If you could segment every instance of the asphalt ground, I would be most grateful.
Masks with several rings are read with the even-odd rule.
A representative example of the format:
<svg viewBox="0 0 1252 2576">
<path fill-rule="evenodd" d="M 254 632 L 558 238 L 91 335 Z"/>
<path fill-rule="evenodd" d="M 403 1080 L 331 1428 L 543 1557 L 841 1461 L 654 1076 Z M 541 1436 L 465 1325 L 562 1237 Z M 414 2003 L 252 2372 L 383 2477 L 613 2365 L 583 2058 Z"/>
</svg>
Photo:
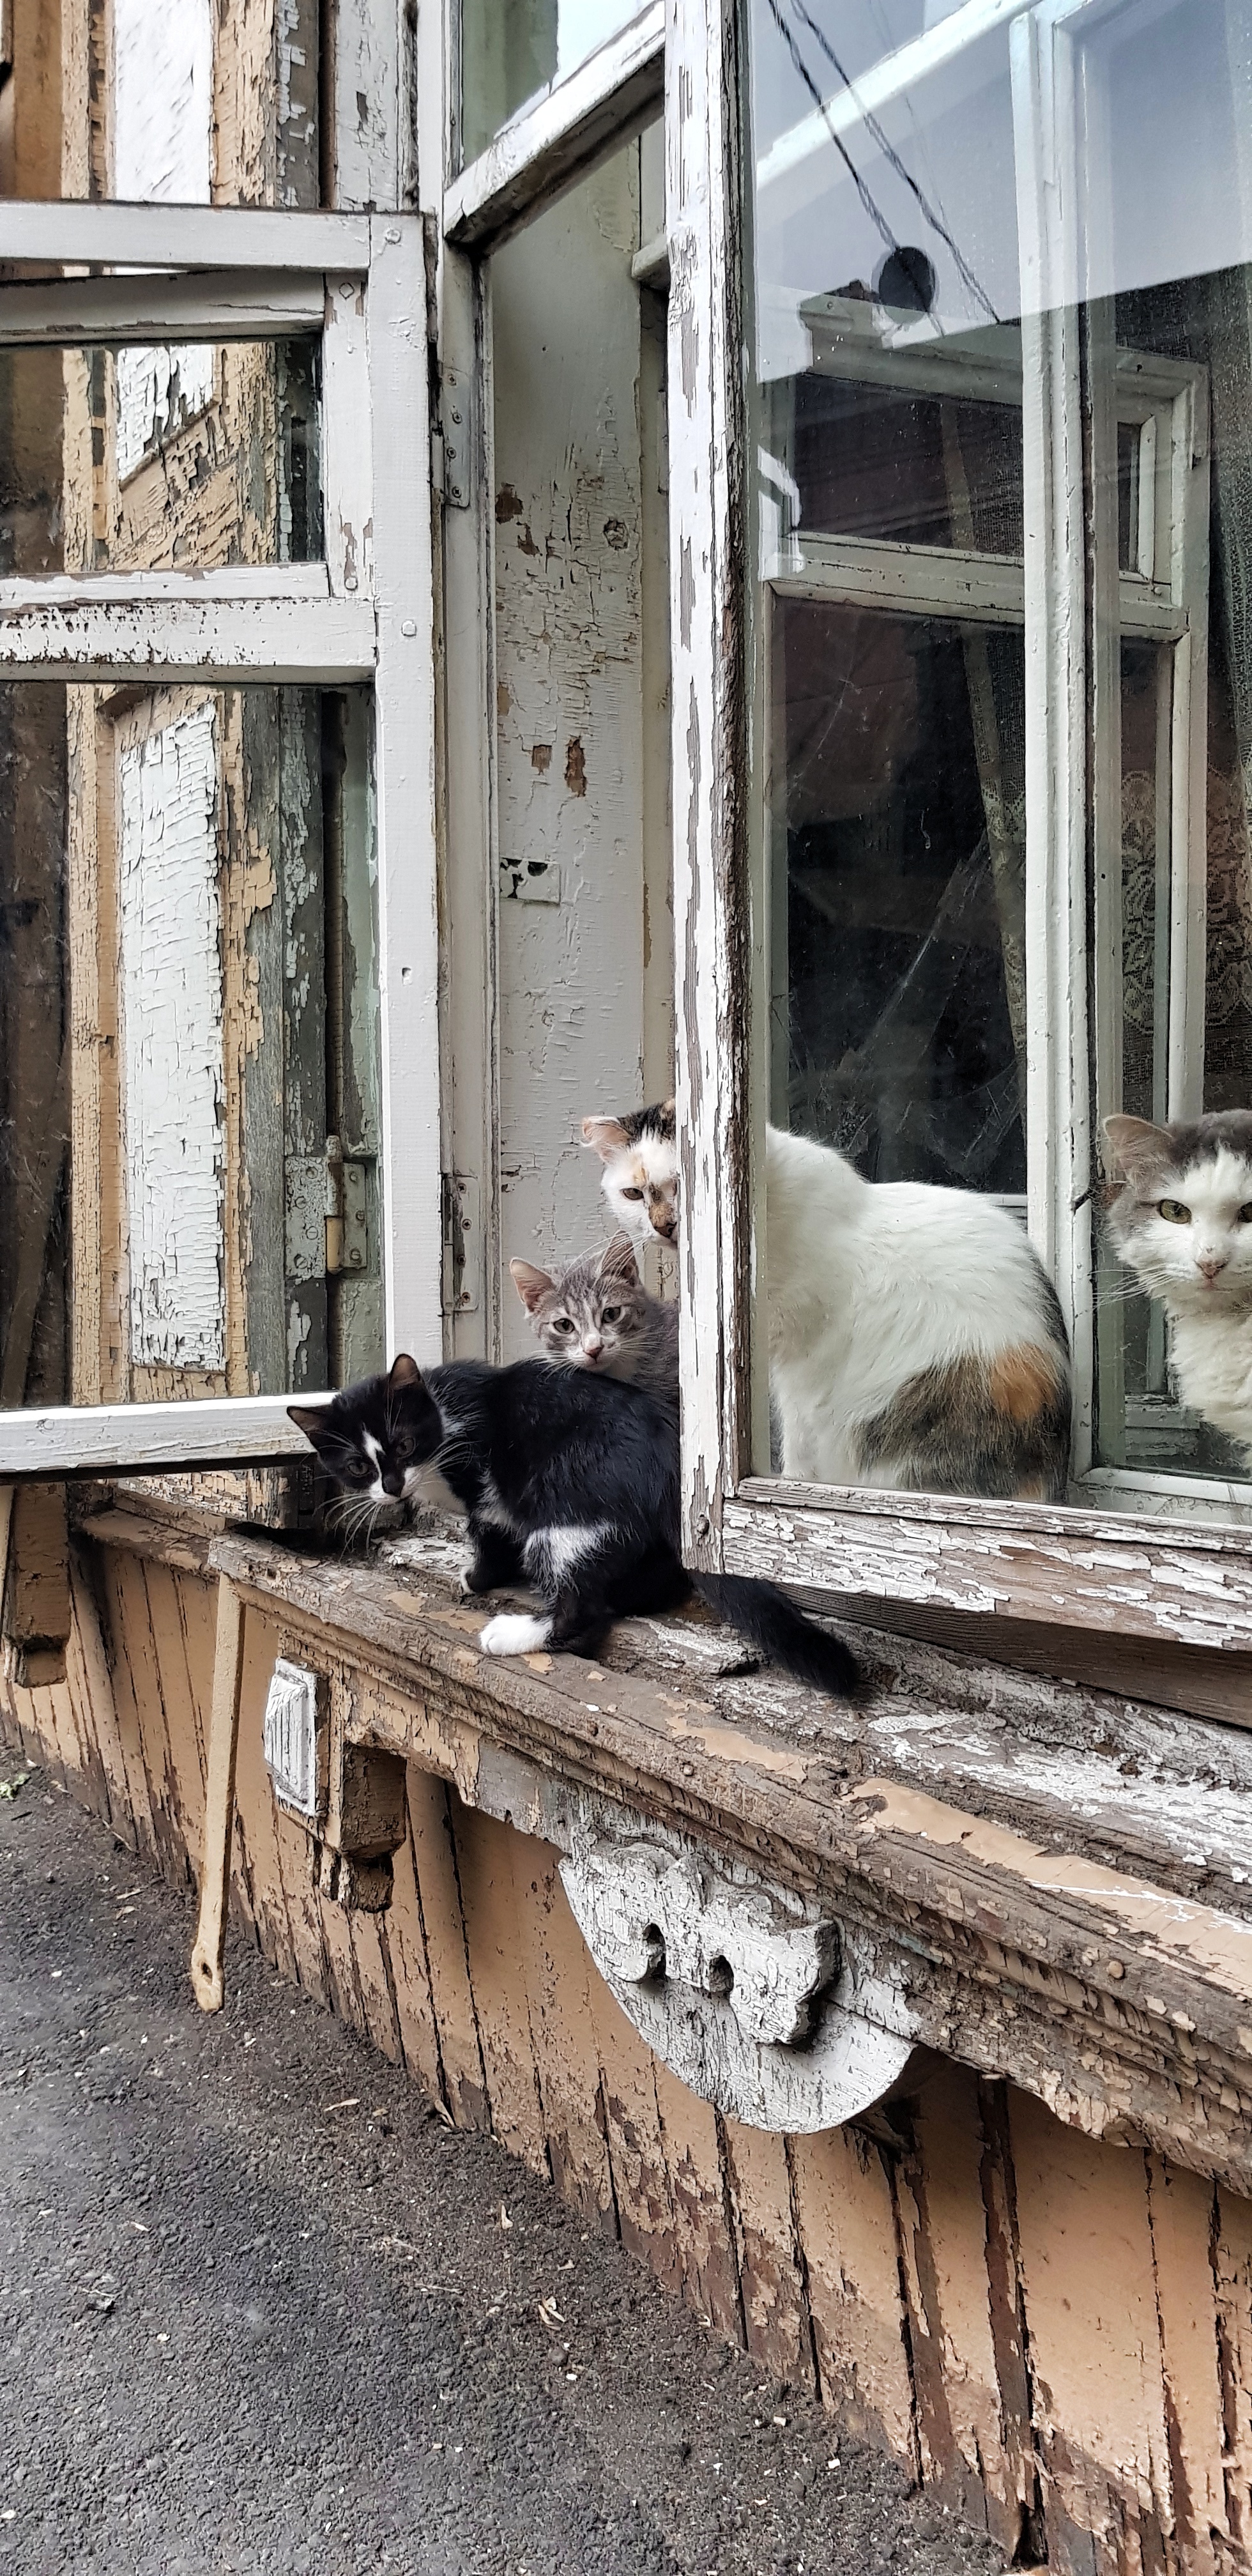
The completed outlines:
<svg viewBox="0 0 1252 2576">
<path fill-rule="evenodd" d="M 3 2576 L 256 2576 L 373 2576 L 878 2576 L 992 2576 L 1004 2563 L 986 2539 L 963 2531 L 884 2459 L 858 2448 L 804 2391 L 780 2389 L 673 2302 L 620 2247 L 584 2230 L 547 2185 L 524 2172 L 489 2138 L 450 2131 L 413 2084 L 232 1937 L 225 2013 L 202 2017 L 187 1986 L 193 1908 L 38 1771 L 0 1802 L 0 2570 Z M 0 1748 L 0 1791 L 24 1767 Z"/>
</svg>

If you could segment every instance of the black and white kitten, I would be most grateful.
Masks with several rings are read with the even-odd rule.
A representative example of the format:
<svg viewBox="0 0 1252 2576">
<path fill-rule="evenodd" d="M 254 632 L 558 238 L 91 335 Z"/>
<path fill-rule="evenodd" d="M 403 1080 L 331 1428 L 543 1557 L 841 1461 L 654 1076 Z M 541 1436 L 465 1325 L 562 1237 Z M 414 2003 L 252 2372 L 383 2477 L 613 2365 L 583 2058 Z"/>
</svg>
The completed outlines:
<svg viewBox="0 0 1252 2576">
<path fill-rule="evenodd" d="M 678 1305 L 652 1297 L 641 1281 L 632 1243 L 626 1235 L 617 1235 L 605 1251 L 569 1264 L 555 1277 L 520 1259 L 510 1261 L 510 1271 L 545 1357 L 553 1362 L 635 1384 L 663 1403 L 676 1407 L 679 1399 Z"/>
<path fill-rule="evenodd" d="M 349 1490 L 384 1502 L 417 1493 L 424 1465 L 433 1461 L 467 1512 L 472 1554 L 464 1582 L 472 1594 L 523 1582 L 540 1594 L 542 1615 L 503 1613 L 486 1622 L 479 1643 L 486 1654 L 521 1654 L 545 1647 L 593 1656 L 615 1619 L 675 1607 L 694 1590 L 760 1654 L 816 1688 L 845 1697 L 855 1688 L 859 1670 L 847 1646 L 809 1620 L 775 1586 L 742 1578 L 688 1573 L 681 1564 L 677 1422 L 672 1412 L 635 1386 L 528 1359 L 498 1370 L 480 1362 L 457 1362 L 422 1374 L 409 1356 L 400 1355 L 389 1372 L 339 1393 L 327 1407 L 289 1407 L 290 1418 L 312 1443 L 328 1473 Z"/>
</svg>

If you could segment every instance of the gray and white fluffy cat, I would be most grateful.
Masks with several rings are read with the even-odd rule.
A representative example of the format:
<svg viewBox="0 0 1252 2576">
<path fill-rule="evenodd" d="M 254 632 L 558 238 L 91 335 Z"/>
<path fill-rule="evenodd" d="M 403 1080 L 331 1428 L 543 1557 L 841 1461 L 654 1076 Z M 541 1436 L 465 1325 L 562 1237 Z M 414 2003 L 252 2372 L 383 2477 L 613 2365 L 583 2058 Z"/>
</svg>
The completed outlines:
<svg viewBox="0 0 1252 2576">
<path fill-rule="evenodd" d="M 1183 1403 L 1244 1446 L 1252 1464 L 1252 1111 L 1233 1110 L 1204 1114 L 1194 1121 L 1160 1125 L 1123 1114 L 1107 1118 L 1104 1128 L 1124 1182 L 1106 1215 L 1109 1233 L 1121 1260 L 1167 1312 L 1172 1364 Z"/>
<path fill-rule="evenodd" d="M 783 1474 L 812 1482 L 1051 1501 L 1064 1499 L 1069 1451 L 1071 1374 L 1064 1324 L 1055 1293 L 1021 1225 L 1009 1210 L 978 1194 L 922 1184 L 867 1182 L 843 1156 L 811 1139 L 766 1127 L 769 1342 L 772 1398 L 780 1429 Z M 642 1241 L 652 1232 L 673 1240 L 680 1168 L 673 1102 L 617 1118 L 585 1118 L 582 1135 L 603 1162 L 602 1188 L 620 1224 Z"/>
<path fill-rule="evenodd" d="M 554 1277 L 522 1260 L 511 1260 L 510 1270 L 544 1355 L 550 1361 L 636 1384 L 657 1399 L 676 1408 L 678 1401 L 678 1306 L 653 1298 L 642 1284 L 630 1237 L 619 1233 L 605 1251 L 571 1263 Z"/>
</svg>

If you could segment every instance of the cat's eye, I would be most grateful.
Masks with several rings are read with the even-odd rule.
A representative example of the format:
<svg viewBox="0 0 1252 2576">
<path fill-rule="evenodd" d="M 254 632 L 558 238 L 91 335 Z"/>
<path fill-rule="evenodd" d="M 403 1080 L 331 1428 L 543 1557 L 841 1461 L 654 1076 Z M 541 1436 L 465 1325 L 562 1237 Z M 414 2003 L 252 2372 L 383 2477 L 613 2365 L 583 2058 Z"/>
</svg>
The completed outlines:
<svg viewBox="0 0 1252 2576">
<path fill-rule="evenodd" d="M 644 1195 L 642 1188 L 632 1187 L 623 1187 L 620 1194 L 624 1199 L 634 1202 L 642 1202 Z"/>
<path fill-rule="evenodd" d="M 1176 1224 L 1189 1224 L 1191 1220 L 1191 1210 L 1187 1205 L 1172 1198 L 1167 1198 L 1158 1203 L 1158 1212 L 1166 1221 Z"/>
<path fill-rule="evenodd" d="M 602 1321 L 606 1324 L 614 1324 L 620 1321 L 623 1311 L 620 1306 L 614 1306 L 603 1310 Z"/>
<path fill-rule="evenodd" d="M 373 1478 L 374 1470 L 372 1463 L 368 1460 L 359 1456 L 351 1456 L 345 1463 L 340 1472 L 357 1481 L 362 1481 Z"/>
<path fill-rule="evenodd" d="M 551 1330 L 564 1335 L 568 1335 L 576 1329 L 572 1319 L 566 1315 L 553 1319 Z"/>
<path fill-rule="evenodd" d="M 393 1454 L 398 1459 L 404 1459 L 409 1457 L 413 1454 L 415 1442 L 412 1434 L 402 1434 L 396 1438 L 393 1444 Z"/>
<path fill-rule="evenodd" d="M 1238 1221 L 1242 1224 L 1252 1223 L 1252 1201 L 1240 1207 L 1238 1214 Z"/>
</svg>

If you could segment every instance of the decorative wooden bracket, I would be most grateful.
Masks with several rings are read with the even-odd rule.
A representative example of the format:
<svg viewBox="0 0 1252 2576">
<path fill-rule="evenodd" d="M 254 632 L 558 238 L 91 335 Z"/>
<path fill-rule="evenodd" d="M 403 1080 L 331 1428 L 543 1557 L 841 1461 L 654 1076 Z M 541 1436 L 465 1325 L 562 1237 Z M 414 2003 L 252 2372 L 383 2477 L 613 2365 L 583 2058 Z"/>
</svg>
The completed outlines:
<svg viewBox="0 0 1252 2576">
<path fill-rule="evenodd" d="M 636 2029 L 689 2088 L 744 2125 L 774 2131 L 810 2132 L 839 2126 L 915 2076 L 916 2045 L 903 1997 L 871 1969 L 856 1940 L 791 1891 L 721 1874 L 707 1859 L 645 1842 L 577 1832 L 559 1872 L 576 1919 L 598 1968 Z"/>
<path fill-rule="evenodd" d="M 192 1955 L 192 1982 L 200 2006 L 207 2011 L 220 2011 L 224 1999 L 223 1964 L 243 1658 L 243 1604 L 235 1585 L 224 1575 L 219 1580 L 214 1672 L 207 1768 L 205 1821 L 200 1882 L 197 1936 Z"/>
</svg>

